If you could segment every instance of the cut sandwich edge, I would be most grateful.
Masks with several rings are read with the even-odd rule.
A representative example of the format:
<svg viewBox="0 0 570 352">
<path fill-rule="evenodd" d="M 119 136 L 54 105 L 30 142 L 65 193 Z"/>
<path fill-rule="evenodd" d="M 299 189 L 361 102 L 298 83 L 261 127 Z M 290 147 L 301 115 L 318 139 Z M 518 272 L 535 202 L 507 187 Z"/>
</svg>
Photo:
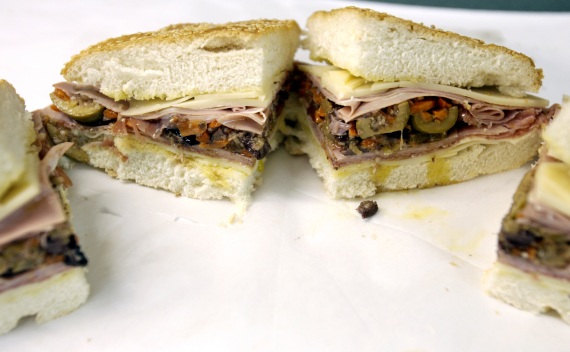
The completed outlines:
<svg viewBox="0 0 570 352">
<path fill-rule="evenodd" d="M 485 271 L 482 280 L 482 285 L 486 293 L 516 308 L 536 314 L 546 313 L 551 311 L 557 313 L 565 322 L 570 324 L 570 282 L 557 279 L 537 273 L 529 273 L 500 262 L 495 262 L 490 268 Z"/>
<path fill-rule="evenodd" d="M 23 318 L 29 316 L 35 316 L 36 323 L 43 323 L 61 317 L 70 313 L 86 302 L 89 295 L 89 285 L 87 282 L 85 273 L 88 270 L 84 267 L 73 267 L 66 270 L 39 282 L 25 285 L 0 293 L 0 335 L 4 334 L 15 328 L 19 321 Z"/>
<path fill-rule="evenodd" d="M 539 127 L 519 137 L 502 140 L 488 140 L 481 138 L 468 138 L 453 147 L 403 160 L 374 160 L 335 168 L 309 125 L 308 118 L 300 105 L 298 109 L 290 108 L 289 119 L 295 118 L 295 128 L 289 127 L 286 123 L 281 125 L 282 132 L 286 135 L 285 148 L 291 155 L 307 154 L 311 165 L 323 180 L 326 192 L 332 199 L 340 199 L 372 196 L 380 191 L 392 191 L 439 186 L 457 183 L 473 179 L 479 176 L 497 173 L 521 167 L 534 158 L 541 144 Z"/>
</svg>

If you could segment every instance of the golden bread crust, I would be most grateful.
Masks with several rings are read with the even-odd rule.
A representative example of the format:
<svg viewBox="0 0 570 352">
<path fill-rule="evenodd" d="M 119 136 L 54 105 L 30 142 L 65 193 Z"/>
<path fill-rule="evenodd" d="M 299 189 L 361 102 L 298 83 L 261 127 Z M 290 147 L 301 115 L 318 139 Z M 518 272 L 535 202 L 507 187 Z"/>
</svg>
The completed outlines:
<svg viewBox="0 0 570 352">
<path fill-rule="evenodd" d="M 131 46 L 179 43 L 190 43 L 196 41 L 207 41 L 218 38 L 217 44 L 219 48 L 230 47 L 243 47 L 255 41 L 272 32 L 287 31 L 297 31 L 300 35 L 300 28 L 294 20 L 282 20 L 260 19 L 254 20 L 220 24 L 204 23 L 184 23 L 171 25 L 157 31 L 136 33 L 108 39 L 93 45 L 73 56 L 69 62 L 67 62 L 61 72 L 64 77 L 73 65 L 81 59 L 95 53 L 117 51 Z"/>
<path fill-rule="evenodd" d="M 528 56 L 505 47 L 493 44 L 489 44 L 477 39 L 465 36 L 452 32 L 439 29 L 433 26 L 426 26 L 422 24 L 383 13 L 368 9 L 350 6 L 344 8 L 334 9 L 330 11 L 317 11 L 310 16 L 307 21 L 307 26 L 310 27 L 310 23 L 314 20 L 337 18 L 341 18 L 345 16 L 352 16 L 370 20 L 384 22 L 391 25 L 406 29 L 409 32 L 421 37 L 432 39 L 435 41 L 442 40 L 461 42 L 466 45 L 474 48 L 488 51 L 503 55 L 509 55 L 520 61 L 525 62 L 534 69 L 533 85 L 536 92 L 540 88 L 544 75 L 542 69 L 536 68 L 533 60 Z M 328 58 L 310 57 L 315 60 L 326 60 Z"/>
</svg>

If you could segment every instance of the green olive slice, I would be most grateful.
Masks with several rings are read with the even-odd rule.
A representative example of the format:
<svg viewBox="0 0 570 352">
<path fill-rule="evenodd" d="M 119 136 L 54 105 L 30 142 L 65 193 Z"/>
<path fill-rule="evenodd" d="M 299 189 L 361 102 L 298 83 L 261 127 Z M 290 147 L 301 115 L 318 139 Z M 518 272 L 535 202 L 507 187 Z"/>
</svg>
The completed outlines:
<svg viewBox="0 0 570 352">
<path fill-rule="evenodd" d="M 407 124 L 410 114 L 410 109 L 408 101 L 398 104 L 395 119 L 391 122 L 387 122 L 385 116 L 379 115 L 357 119 L 356 124 L 356 129 L 359 137 L 363 139 L 376 135 L 394 132 L 403 130 Z"/>
<path fill-rule="evenodd" d="M 412 116 L 412 127 L 419 132 L 431 134 L 443 133 L 447 131 L 452 128 L 455 124 L 457 120 L 458 116 L 458 108 L 454 106 L 448 109 L 447 117 L 441 121 L 434 118 L 430 121 L 426 121 L 422 116 L 422 112 L 414 113 Z"/>
<path fill-rule="evenodd" d="M 50 93 L 50 97 L 54 105 L 62 112 L 68 115 L 78 122 L 87 123 L 92 123 L 100 120 L 103 116 L 104 107 L 97 103 L 90 101 L 83 101 L 79 99 L 71 98 L 67 100 L 62 99 L 54 93 Z"/>
</svg>

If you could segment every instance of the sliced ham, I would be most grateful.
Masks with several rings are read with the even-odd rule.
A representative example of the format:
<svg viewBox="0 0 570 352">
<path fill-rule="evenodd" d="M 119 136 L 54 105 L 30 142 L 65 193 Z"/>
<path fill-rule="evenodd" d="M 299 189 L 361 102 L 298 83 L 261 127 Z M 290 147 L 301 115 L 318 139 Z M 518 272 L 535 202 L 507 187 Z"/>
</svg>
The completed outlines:
<svg viewBox="0 0 570 352">
<path fill-rule="evenodd" d="M 221 124 L 236 130 L 251 132 L 257 134 L 261 134 L 267 121 L 268 111 L 270 107 L 263 108 L 242 106 L 220 106 L 220 107 L 204 109 L 191 109 L 176 107 L 170 107 L 144 114 L 132 116 L 128 116 L 128 118 L 147 121 L 152 120 L 156 122 L 160 120 L 167 120 L 175 116 L 179 119 L 198 120 L 208 122 L 216 120 Z M 116 101 L 100 93 L 96 86 L 83 85 L 67 82 L 61 82 L 54 85 L 54 87 L 61 90 L 71 97 L 81 97 L 90 99 L 108 109 L 115 111 L 121 118 L 121 112 L 125 111 L 130 104 L 126 101 Z"/>
<path fill-rule="evenodd" d="M 565 279 L 570 281 L 570 266 L 559 268 L 536 264 L 522 257 L 515 256 L 507 254 L 502 251 L 498 251 L 498 261 L 509 265 L 531 274 L 540 274 L 552 277 Z"/>
<path fill-rule="evenodd" d="M 405 87 L 390 89 L 383 92 L 367 96 L 347 99 L 337 99 L 335 95 L 326 89 L 321 83 L 318 77 L 308 74 L 308 76 L 313 84 L 316 85 L 326 98 L 337 105 L 342 106 L 337 111 L 338 117 L 345 122 L 351 121 L 365 114 L 379 110 L 415 98 L 432 96 L 445 98 L 453 101 L 462 106 L 464 113 L 461 117 L 467 124 L 479 127 L 489 127 L 499 124 L 503 124 L 515 118 L 520 111 L 521 108 L 491 104 L 472 98 L 457 94 L 429 89 L 422 89 L 410 87 Z M 542 109 L 525 109 L 531 111 L 540 110 Z"/>
<path fill-rule="evenodd" d="M 15 276 L 8 279 L 0 278 L 0 293 L 12 289 L 22 286 L 43 281 L 44 280 L 62 272 L 69 269 L 69 266 L 62 262 L 59 262 L 51 264 L 44 264 L 39 267 L 35 269 Z"/>
<path fill-rule="evenodd" d="M 117 101 L 102 94 L 97 87 L 90 85 L 82 85 L 75 83 L 65 82 L 61 82 L 53 85 L 53 87 L 61 90 L 66 93 L 70 97 L 76 97 L 87 98 L 103 106 L 108 109 L 112 110 L 116 112 L 120 112 L 124 111 L 129 107 L 129 103 L 126 101 Z"/>
<path fill-rule="evenodd" d="M 539 204 L 528 202 L 520 213 L 520 217 L 516 219 L 518 223 L 528 225 L 536 225 L 545 230 L 560 233 L 567 233 L 570 237 L 570 218 L 548 207 Z"/>
<path fill-rule="evenodd" d="M 33 235 L 37 233 L 51 230 L 56 225 L 66 221 L 66 215 L 61 203 L 59 196 L 54 190 L 50 181 L 49 176 L 54 170 L 60 157 L 71 147 L 72 143 L 62 143 L 51 148 L 40 162 L 40 175 L 41 191 L 39 195 L 34 198 L 24 206 L 7 217 L 0 222 L 0 248 L 13 241 Z"/>
</svg>

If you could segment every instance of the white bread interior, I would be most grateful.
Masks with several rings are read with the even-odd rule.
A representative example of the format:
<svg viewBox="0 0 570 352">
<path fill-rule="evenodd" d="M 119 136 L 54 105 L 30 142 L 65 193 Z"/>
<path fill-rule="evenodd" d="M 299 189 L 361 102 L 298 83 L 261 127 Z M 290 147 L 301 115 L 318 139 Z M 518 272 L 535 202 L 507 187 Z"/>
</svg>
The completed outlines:
<svg viewBox="0 0 570 352">
<path fill-rule="evenodd" d="M 326 61 L 336 66 L 350 71 L 353 75 L 362 77 L 369 81 L 416 81 L 464 87 L 496 86 L 505 94 L 521 96 L 527 91 L 537 92 L 541 85 L 543 71 L 535 68 L 533 60 L 522 54 L 500 46 L 490 44 L 454 33 L 440 30 L 375 11 L 353 7 L 348 7 L 329 11 L 317 11 L 307 19 L 308 36 L 303 40 L 303 47 L 310 50 L 311 59 L 319 61 Z"/>
<path fill-rule="evenodd" d="M 13 329 L 21 318 L 28 316 L 35 316 L 36 322 L 43 323 L 70 313 L 85 302 L 89 293 L 89 286 L 85 278 L 85 273 L 86 269 L 82 267 L 73 267 L 58 274 L 50 277 L 42 281 L 22 286 L 0 293 L 0 335 L 5 333 Z"/>
<path fill-rule="evenodd" d="M 156 32 L 140 33 L 109 39 L 88 48 L 72 58 L 62 70 L 62 74 L 67 81 L 96 86 L 104 94 L 116 100 L 131 99 L 146 100 L 156 98 L 167 100 L 200 94 L 243 92 L 256 92 L 260 94 L 271 90 L 274 77 L 292 68 L 293 58 L 299 44 L 300 29 L 295 21 L 287 20 L 254 20 L 216 25 L 204 23 L 172 25 Z"/>
<path fill-rule="evenodd" d="M 558 279 L 535 273 L 531 274 L 505 264 L 498 262 L 485 272 L 483 279 L 483 286 L 488 294 L 501 300 L 517 308 L 537 314 L 552 311 L 557 312 L 565 322 L 570 323 L 570 282 L 565 280 Z"/>
<path fill-rule="evenodd" d="M 114 146 L 105 145 L 97 142 L 84 144 L 81 149 L 84 153 L 79 159 L 95 167 L 104 169 L 108 174 L 119 179 L 131 180 L 139 184 L 159 189 L 164 189 L 179 195 L 197 199 L 214 199 L 229 198 L 236 204 L 238 214 L 242 214 L 251 202 L 251 194 L 256 186 L 260 184 L 264 161 L 258 159 L 254 165 L 250 166 L 220 158 L 215 158 L 200 154 L 180 151 L 155 142 L 149 139 L 142 139 L 135 136 L 117 136 L 114 140 Z M 269 143 L 275 148 L 279 142 L 276 138 Z"/>
<path fill-rule="evenodd" d="M 16 183 L 23 177 L 27 164 L 26 159 L 31 145 L 35 139 L 33 124 L 30 118 L 30 114 L 25 110 L 25 104 L 23 99 L 19 97 L 14 88 L 11 84 L 4 80 L 0 80 L 0 146 L 0 200 L 4 197 L 5 193 Z"/>
<path fill-rule="evenodd" d="M 388 161 L 370 161 L 341 167 L 335 169 L 309 126 L 306 114 L 298 104 L 288 102 L 288 119 L 296 118 L 298 127 L 293 129 L 283 124 L 280 128 L 287 137 L 285 146 L 290 154 L 307 154 L 311 164 L 323 181 L 326 192 L 332 198 L 337 199 L 373 196 L 378 192 L 430 187 L 461 182 L 483 175 L 495 173 L 520 167 L 535 157 L 540 144 L 540 129 L 535 129 L 521 137 L 504 140 L 499 142 L 481 139 L 473 139 L 456 149 L 447 149 L 437 152 L 402 160 Z"/>
</svg>

